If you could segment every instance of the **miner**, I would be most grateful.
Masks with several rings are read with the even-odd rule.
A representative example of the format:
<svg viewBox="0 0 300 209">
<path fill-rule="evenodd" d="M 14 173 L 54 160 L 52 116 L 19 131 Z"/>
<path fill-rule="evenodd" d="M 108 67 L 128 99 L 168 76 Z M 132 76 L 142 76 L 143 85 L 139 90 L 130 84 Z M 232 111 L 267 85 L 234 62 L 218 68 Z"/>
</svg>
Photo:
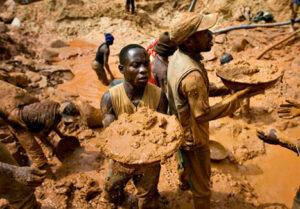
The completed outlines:
<svg viewBox="0 0 300 209">
<path fill-rule="evenodd" d="M 114 80 L 114 77 L 111 71 L 108 63 L 109 59 L 110 51 L 110 46 L 113 45 L 114 39 L 114 38 L 110 33 L 106 33 L 104 34 L 105 38 L 105 42 L 100 45 L 96 54 L 96 56 L 92 64 L 92 67 L 95 71 L 97 75 L 99 80 L 105 85 L 107 85 L 109 84 L 105 70 L 108 72 L 111 78 L 111 81 Z"/>
<path fill-rule="evenodd" d="M 48 135 L 53 130 L 62 138 L 68 137 L 60 132 L 57 126 L 62 120 L 65 125 L 71 124 L 79 115 L 79 112 L 76 107 L 71 101 L 67 100 L 61 103 L 46 100 L 41 102 L 37 99 L 33 97 L 25 90 L 3 81 L 0 81 L 0 100 L 2 105 L 0 108 L 0 116 L 9 126 L 9 128 L 12 133 L 18 140 L 26 152 L 26 153 L 31 161 L 33 167 L 43 170 L 47 170 L 47 176 L 54 179 L 54 176 L 46 157 L 41 147 L 36 140 L 35 137 L 39 138 L 41 142 L 54 149 L 52 139 Z M 77 139 L 73 139 L 75 144 Z"/>
<path fill-rule="evenodd" d="M 243 97 L 250 90 L 249 88 L 238 92 L 224 99 L 219 103 L 212 106 L 209 105 L 209 82 L 206 70 L 201 62 L 202 58 L 200 53 L 210 51 L 213 45 L 212 40 L 212 32 L 208 29 L 214 26 L 217 20 L 217 14 L 203 15 L 197 13 L 189 12 L 180 15 L 172 21 L 169 32 L 170 39 L 178 45 L 178 49 L 171 58 L 169 64 L 167 77 L 169 108 L 169 114 L 176 114 L 184 129 L 186 139 L 178 152 L 181 184 L 181 189 L 192 189 L 194 205 L 196 209 L 210 209 L 210 172 L 211 174 L 210 165 L 209 130 L 209 121 L 229 115 L 239 107 L 239 98 Z"/>
<path fill-rule="evenodd" d="M 148 83 L 148 81 L 150 70 L 150 62 L 149 57 L 145 49 L 139 45 L 131 44 L 123 48 L 120 53 L 119 58 L 120 63 L 119 68 L 120 72 L 124 75 L 124 83 L 119 84 L 109 89 L 103 96 L 101 102 L 101 109 L 103 117 L 103 125 L 106 127 L 124 113 L 132 114 L 136 111 L 138 107 L 146 106 L 159 112 L 166 113 L 167 109 L 167 101 L 165 95 L 161 89 L 152 84 Z M 121 204 L 124 200 L 124 188 L 128 181 L 132 178 L 137 190 L 138 206 L 141 209 L 158 209 L 158 198 L 159 196 L 157 187 L 160 171 L 160 165 L 158 164 L 148 166 L 144 166 L 142 171 L 131 169 L 120 164 L 112 159 L 110 159 L 107 173 L 107 177 L 104 184 L 104 194 L 103 198 L 108 202 L 116 204 Z"/>
</svg>

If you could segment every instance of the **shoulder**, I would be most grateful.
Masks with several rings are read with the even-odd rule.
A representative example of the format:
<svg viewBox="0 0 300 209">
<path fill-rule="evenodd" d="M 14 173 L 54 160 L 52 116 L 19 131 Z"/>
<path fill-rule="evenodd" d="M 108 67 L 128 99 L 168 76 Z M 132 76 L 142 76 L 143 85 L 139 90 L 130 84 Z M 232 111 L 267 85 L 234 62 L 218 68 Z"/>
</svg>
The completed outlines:
<svg viewBox="0 0 300 209">
<path fill-rule="evenodd" d="M 112 106 L 112 101 L 110 91 L 108 91 L 104 93 L 101 99 L 100 107 L 102 114 L 108 113 L 107 112 Z"/>
</svg>

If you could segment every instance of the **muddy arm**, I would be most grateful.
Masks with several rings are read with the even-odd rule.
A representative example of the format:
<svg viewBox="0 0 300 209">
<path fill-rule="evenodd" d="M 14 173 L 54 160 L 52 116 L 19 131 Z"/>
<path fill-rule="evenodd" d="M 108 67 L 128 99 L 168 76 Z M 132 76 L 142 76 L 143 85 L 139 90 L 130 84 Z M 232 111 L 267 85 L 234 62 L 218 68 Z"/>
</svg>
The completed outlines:
<svg viewBox="0 0 300 209">
<path fill-rule="evenodd" d="M 264 131 L 257 131 L 257 134 L 258 138 L 262 140 L 266 143 L 275 145 L 279 145 L 297 153 L 299 156 L 299 149 L 298 145 L 300 145 L 300 140 L 298 139 L 291 139 L 282 135 L 279 139 L 276 135 L 276 130 L 272 129 L 271 129 L 268 134 L 263 132 Z"/>
<path fill-rule="evenodd" d="M 245 89 L 240 91 L 239 91 L 232 95 L 227 97 L 220 102 L 212 106 L 210 106 L 210 110 L 209 110 L 208 114 L 202 115 L 196 118 L 197 122 L 200 123 L 208 121 L 213 120 L 227 116 L 233 113 L 239 106 L 239 99 L 244 97 L 250 90 L 251 89 Z"/>
<path fill-rule="evenodd" d="M 101 100 L 101 102 L 100 107 L 103 119 L 102 121 L 104 129 L 106 127 L 115 120 L 117 119 L 117 118 L 113 110 L 112 102 L 109 91 L 107 91 L 103 96 Z"/>
<path fill-rule="evenodd" d="M 37 169 L 35 169 L 28 167 L 20 167 L 4 163 L 0 162 L 0 175 L 2 175 L 15 180 L 25 185 L 31 186 L 35 187 L 40 185 L 42 182 L 44 180 L 46 171 L 42 171 Z"/>
<path fill-rule="evenodd" d="M 223 85 L 221 85 L 217 86 L 216 84 L 212 83 L 208 84 L 210 85 L 209 88 L 209 96 L 213 97 L 216 96 L 220 96 L 230 94 L 231 90 L 226 87 Z"/>
</svg>

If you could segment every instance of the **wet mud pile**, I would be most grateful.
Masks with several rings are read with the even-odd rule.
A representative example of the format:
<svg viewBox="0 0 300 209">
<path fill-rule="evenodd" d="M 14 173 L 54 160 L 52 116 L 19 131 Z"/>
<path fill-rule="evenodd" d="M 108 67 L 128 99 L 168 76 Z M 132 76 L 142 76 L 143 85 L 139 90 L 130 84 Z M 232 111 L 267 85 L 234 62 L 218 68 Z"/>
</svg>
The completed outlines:
<svg viewBox="0 0 300 209">
<path fill-rule="evenodd" d="M 180 124 L 174 115 L 170 116 L 162 114 L 150 109 L 145 107 L 139 108 L 136 113 L 130 115 L 126 114 L 122 114 L 119 118 L 108 126 L 97 138 L 97 140 L 100 145 L 101 150 L 110 158 L 122 163 L 130 165 L 138 165 L 156 163 L 164 160 L 169 157 L 177 151 L 183 141 L 183 131 Z"/>
</svg>

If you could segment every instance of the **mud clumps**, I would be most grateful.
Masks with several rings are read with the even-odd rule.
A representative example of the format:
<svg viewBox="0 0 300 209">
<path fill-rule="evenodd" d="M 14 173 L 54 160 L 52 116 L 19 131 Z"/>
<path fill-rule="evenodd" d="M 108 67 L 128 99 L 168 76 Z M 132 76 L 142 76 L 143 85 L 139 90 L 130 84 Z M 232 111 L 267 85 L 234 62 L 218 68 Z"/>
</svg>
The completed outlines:
<svg viewBox="0 0 300 209">
<path fill-rule="evenodd" d="M 169 116 L 156 112 L 145 107 L 139 109 L 136 113 L 130 115 L 126 114 L 123 114 L 100 134 L 96 142 L 101 149 L 108 157 L 125 164 L 147 164 L 157 162 L 171 156 L 175 152 L 178 150 L 183 140 L 182 128 L 175 116 Z"/>
<path fill-rule="evenodd" d="M 265 62 L 255 61 L 251 62 L 251 63 L 244 60 L 237 60 L 223 67 L 222 67 L 217 71 L 217 75 L 223 79 L 233 82 L 243 83 L 248 84 L 255 84 L 266 83 L 271 82 L 278 79 L 282 74 L 282 73 L 275 64 L 269 64 L 264 61 Z"/>
</svg>

